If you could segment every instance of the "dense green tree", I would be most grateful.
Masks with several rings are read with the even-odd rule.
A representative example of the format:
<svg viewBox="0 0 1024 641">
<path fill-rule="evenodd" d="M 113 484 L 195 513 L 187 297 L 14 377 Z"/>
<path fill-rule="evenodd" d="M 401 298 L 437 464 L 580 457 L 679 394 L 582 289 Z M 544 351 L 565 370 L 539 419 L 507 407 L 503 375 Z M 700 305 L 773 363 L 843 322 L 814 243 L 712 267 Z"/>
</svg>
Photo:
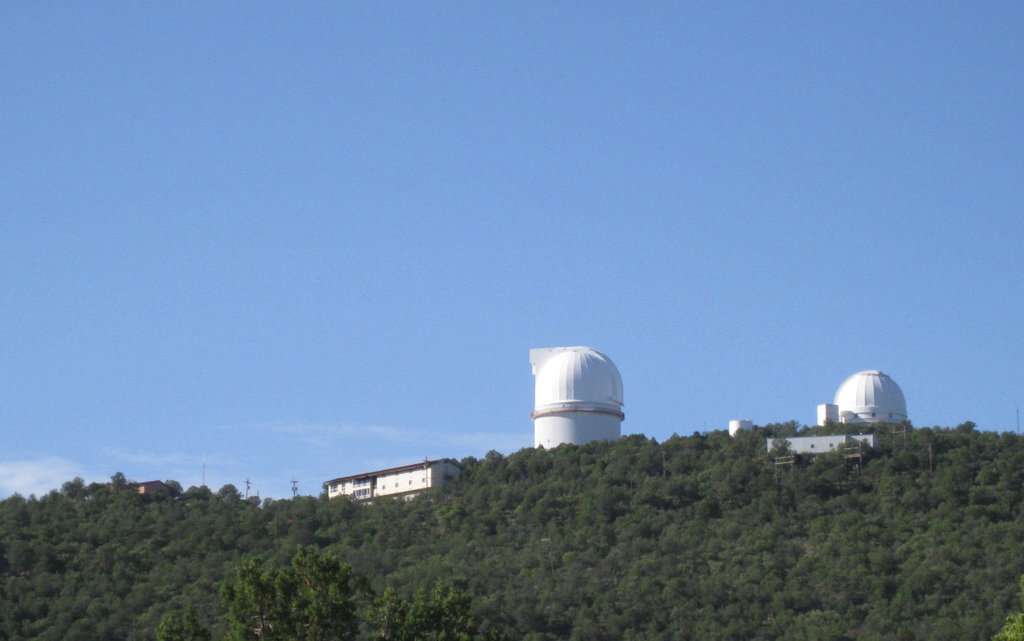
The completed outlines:
<svg viewBox="0 0 1024 641">
<path fill-rule="evenodd" d="M 156 641 L 210 641 L 212 636 L 209 630 L 200 624 L 192 606 L 188 606 L 183 614 L 168 613 L 162 619 L 156 631 Z"/>
<path fill-rule="evenodd" d="M 235 578 L 224 584 L 221 596 L 228 606 L 229 622 L 229 640 L 240 641 L 259 639 L 289 641 L 344 641 L 356 637 L 359 622 L 356 612 L 356 590 L 351 567 L 342 563 L 332 554 L 319 552 L 311 547 L 303 547 L 297 552 L 290 567 L 265 569 L 260 556 L 246 561 L 238 568 Z"/>
<path fill-rule="evenodd" d="M 656 441 L 635 434 L 617 441 L 464 459 L 462 478 L 447 488 L 410 501 L 379 499 L 372 504 L 312 497 L 261 501 L 241 498 L 236 488 L 192 487 L 166 499 L 117 490 L 118 482 L 86 484 L 77 478 L 42 496 L 12 496 L 0 502 L 0 639 L 155 639 L 164 616 L 194 606 L 195 623 L 216 639 L 241 633 L 216 594 L 226 579 L 236 584 L 246 559 L 265 559 L 249 568 L 254 585 L 292 595 L 281 602 L 305 611 L 305 632 L 317 629 L 340 599 L 320 601 L 301 593 L 297 577 L 335 570 L 299 569 L 293 562 L 298 546 L 329 555 L 350 568 L 355 613 L 371 606 L 354 577 L 364 577 L 378 599 L 383 612 L 425 612 L 434 592 L 416 593 L 422 586 L 455 586 L 472 604 L 478 629 L 502 631 L 517 639 L 792 638 L 806 636 L 871 640 L 913 638 L 989 640 L 1017 604 L 1017 586 L 1024 562 L 1024 438 L 961 426 L 954 429 L 873 425 L 880 444 L 856 465 L 828 457 L 778 467 L 764 445 L 768 437 L 793 437 L 822 430 L 786 423 L 741 432 L 733 439 L 722 431 Z M 354 638 L 370 638 L 377 628 L 362 621 Z"/>
<path fill-rule="evenodd" d="M 993 641 L 1024 641 L 1024 612 L 1020 612 L 1008 616 L 1002 629 L 993 637 Z M 1024 576 L 1021 577 L 1021 604 L 1024 608 Z"/>
<path fill-rule="evenodd" d="M 418 590 L 410 603 L 400 599 L 392 588 L 388 588 L 381 597 L 376 600 L 366 614 L 372 630 L 372 638 L 387 641 L 471 641 L 477 638 L 477 625 L 472 613 L 470 599 L 450 585 L 438 583 L 429 594 L 425 589 Z"/>
</svg>

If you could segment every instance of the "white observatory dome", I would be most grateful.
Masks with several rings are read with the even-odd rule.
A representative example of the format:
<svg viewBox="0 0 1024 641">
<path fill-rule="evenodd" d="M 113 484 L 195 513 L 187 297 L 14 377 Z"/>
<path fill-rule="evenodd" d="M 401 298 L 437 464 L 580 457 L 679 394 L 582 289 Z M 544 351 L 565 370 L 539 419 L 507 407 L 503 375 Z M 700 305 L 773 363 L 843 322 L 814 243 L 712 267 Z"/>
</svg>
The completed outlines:
<svg viewBox="0 0 1024 641">
<path fill-rule="evenodd" d="M 623 397 L 621 377 L 616 367 L 608 357 L 588 347 L 570 347 L 553 354 L 544 362 L 536 373 L 535 388 L 535 409 L 569 402 L 599 404 L 612 406 L 616 412 L 623 403 Z"/>
<path fill-rule="evenodd" d="M 863 422 L 867 423 L 888 422 L 899 422 L 907 419 L 907 413 L 905 399 L 901 389 L 888 375 L 876 370 L 868 370 L 852 375 L 843 382 L 836 393 L 835 399 L 840 421 L 846 423 Z"/>
<path fill-rule="evenodd" d="M 623 391 L 621 377 L 616 367 L 608 357 L 588 346 L 531 349 L 530 356 L 535 378 L 535 404 L 532 416 L 535 426 L 535 447 L 554 447 L 563 443 L 579 444 L 594 440 L 614 440 L 620 437 L 620 424 L 622 419 Z"/>
</svg>

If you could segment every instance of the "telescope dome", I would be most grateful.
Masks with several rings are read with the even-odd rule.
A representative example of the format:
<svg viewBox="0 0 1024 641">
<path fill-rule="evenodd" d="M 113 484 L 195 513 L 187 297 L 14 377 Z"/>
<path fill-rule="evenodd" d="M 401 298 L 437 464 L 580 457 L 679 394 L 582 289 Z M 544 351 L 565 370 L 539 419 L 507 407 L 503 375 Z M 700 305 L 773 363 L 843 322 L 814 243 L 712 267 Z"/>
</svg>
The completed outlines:
<svg viewBox="0 0 1024 641">
<path fill-rule="evenodd" d="M 617 368 L 608 357 L 588 347 L 570 347 L 555 354 L 545 361 L 536 375 L 535 388 L 535 408 L 550 405 L 570 402 L 603 404 L 621 406 L 623 402 L 622 381 Z"/>
<path fill-rule="evenodd" d="M 535 404 L 532 416 L 535 426 L 535 447 L 553 447 L 563 443 L 579 444 L 594 440 L 616 440 L 620 435 L 620 423 L 624 416 L 621 409 L 623 402 L 622 381 L 617 368 L 607 356 L 589 347 L 578 346 L 536 349 L 530 350 L 530 358 L 535 378 Z"/>
<path fill-rule="evenodd" d="M 902 390 L 888 375 L 876 370 L 867 370 L 852 375 L 841 384 L 835 396 L 835 401 L 840 419 L 843 423 L 860 422 L 868 423 L 889 422 L 900 422 L 907 419 L 906 403 Z"/>
</svg>

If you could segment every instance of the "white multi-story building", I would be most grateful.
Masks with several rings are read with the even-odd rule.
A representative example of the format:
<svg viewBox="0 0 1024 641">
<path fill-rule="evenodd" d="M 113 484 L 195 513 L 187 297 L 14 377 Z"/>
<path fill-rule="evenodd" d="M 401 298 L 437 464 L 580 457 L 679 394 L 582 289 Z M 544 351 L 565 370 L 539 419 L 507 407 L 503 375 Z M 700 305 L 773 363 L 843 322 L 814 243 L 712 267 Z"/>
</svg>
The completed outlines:
<svg viewBox="0 0 1024 641">
<path fill-rule="evenodd" d="M 425 460 L 424 462 L 337 478 L 324 483 L 329 498 L 349 496 L 359 500 L 364 500 L 386 496 L 401 496 L 410 497 L 431 488 L 443 487 L 461 474 L 461 467 L 452 459 Z"/>
</svg>

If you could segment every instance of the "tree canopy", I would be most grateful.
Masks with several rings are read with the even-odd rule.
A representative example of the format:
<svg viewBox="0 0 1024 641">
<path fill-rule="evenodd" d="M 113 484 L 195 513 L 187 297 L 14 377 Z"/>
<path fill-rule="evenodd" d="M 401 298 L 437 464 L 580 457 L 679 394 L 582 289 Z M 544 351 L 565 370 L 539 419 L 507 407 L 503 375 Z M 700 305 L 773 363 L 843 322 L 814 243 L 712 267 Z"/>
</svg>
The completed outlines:
<svg viewBox="0 0 1024 641">
<path fill-rule="evenodd" d="M 470 604 L 467 634 L 504 633 L 516 639 L 911 639 L 992 639 L 1017 605 L 1018 580 L 1024 569 L 1024 437 L 978 431 L 973 427 L 904 429 L 876 426 L 880 446 L 854 461 L 835 453 L 777 466 L 764 439 L 823 432 L 789 423 L 755 428 L 731 438 L 724 432 L 675 436 L 660 443 L 639 435 L 601 443 L 464 459 L 462 477 L 447 488 L 409 501 L 387 499 L 368 504 L 322 496 L 275 500 L 243 499 L 235 489 L 174 488 L 173 497 L 141 496 L 116 483 L 87 484 L 78 478 L 41 497 L 9 496 L 0 507 L 0 639 L 156 639 L 159 627 L 167 639 L 246 638 L 254 622 L 270 630 L 274 612 L 302 613 L 301 638 L 370 638 L 372 630 L 389 629 L 390 638 L 432 638 L 417 622 L 465 602 Z M 317 636 L 326 621 L 357 621 L 349 636 Z M 313 591 L 329 577 L 336 593 Z M 240 606 L 227 608 L 218 596 L 223 593 Z"/>
</svg>

